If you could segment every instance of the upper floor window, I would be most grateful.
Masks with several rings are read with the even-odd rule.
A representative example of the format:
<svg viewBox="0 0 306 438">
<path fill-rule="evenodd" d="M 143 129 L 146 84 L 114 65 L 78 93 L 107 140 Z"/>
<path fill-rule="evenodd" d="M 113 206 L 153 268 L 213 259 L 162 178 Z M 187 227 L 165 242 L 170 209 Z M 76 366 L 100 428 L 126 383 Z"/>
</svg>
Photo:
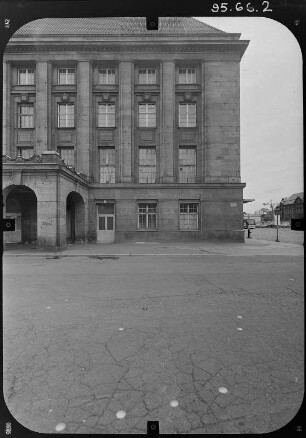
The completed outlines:
<svg viewBox="0 0 306 438">
<path fill-rule="evenodd" d="M 156 107 L 155 103 L 151 104 L 139 104 L 139 127 L 156 127 Z"/>
<path fill-rule="evenodd" d="M 59 150 L 60 155 L 64 161 L 68 166 L 74 167 L 75 163 L 75 160 L 74 147 L 60 147 Z"/>
<path fill-rule="evenodd" d="M 115 84 L 115 69 L 99 69 L 99 84 L 106 84 L 108 85 Z"/>
<path fill-rule="evenodd" d="M 179 106 L 179 127 L 196 127 L 196 104 L 194 103 L 180 103 Z"/>
<path fill-rule="evenodd" d="M 99 162 L 100 168 L 100 183 L 115 183 L 115 148 L 113 147 L 104 147 L 99 149 L 100 163 Z"/>
<path fill-rule="evenodd" d="M 156 149 L 151 147 L 139 147 L 139 183 L 155 183 L 156 175 Z"/>
<path fill-rule="evenodd" d="M 34 105 L 32 104 L 23 104 L 18 106 L 18 128 L 34 128 Z"/>
<path fill-rule="evenodd" d="M 59 68 L 58 71 L 58 84 L 62 85 L 75 84 L 75 69 L 73 68 Z"/>
<path fill-rule="evenodd" d="M 34 85 L 35 81 L 35 70 L 32 68 L 20 68 L 22 69 L 18 69 L 18 85 Z"/>
<path fill-rule="evenodd" d="M 98 106 L 98 127 L 115 127 L 115 104 L 111 103 L 112 104 L 104 104 L 100 103 Z"/>
<path fill-rule="evenodd" d="M 156 84 L 156 69 L 139 69 L 139 84 Z"/>
<path fill-rule="evenodd" d="M 58 125 L 56 125 L 60 128 L 73 128 L 74 126 L 74 104 L 72 103 L 67 104 L 62 103 L 58 103 Z"/>
<path fill-rule="evenodd" d="M 196 83 L 196 70 L 193 68 L 180 68 L 179 71 L 179 84 L 191 84 Z"/>
<path fill-rule="evenodd" d="M 18 147 L 18 155 L 26 159 L 27 159 L 31 158 L 34 154 L 34 150 L 33 147 Z"/>
<path fill-rule="evenodd" d="M 196 147 L 179 147 L 179 183 L 194 183 L 196 178 Z"/>
</svg>

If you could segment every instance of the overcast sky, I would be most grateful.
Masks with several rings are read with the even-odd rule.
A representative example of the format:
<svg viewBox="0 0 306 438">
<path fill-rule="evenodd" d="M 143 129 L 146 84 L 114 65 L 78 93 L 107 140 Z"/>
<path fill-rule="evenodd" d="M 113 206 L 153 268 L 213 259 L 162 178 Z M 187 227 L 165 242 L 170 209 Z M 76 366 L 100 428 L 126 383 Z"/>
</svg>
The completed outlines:
<svg viewBox="0 0 306 438">
<path fill-rule="evenodd" d="M 241 61 L 241 172 L 242 182 L 247 183 L 244 192 L 244 198 L 255 198 L 255 202 L 244 204 L 244 211 L 250 213 L 263 207 L 263 203 L 271 200 L 275 203 L 280 201 L 282 197 L 288 197 L 294 193 L 303 192 L 303 122 L 302 89 L 302 57 L 299 45 L 293 34 L 285 26 L 278 22 L 267 18 L 205 17 L 195 17 L 198 19 L 227 32 L 241 33 L 241 39 L 251 40 Z"/>
</svg>

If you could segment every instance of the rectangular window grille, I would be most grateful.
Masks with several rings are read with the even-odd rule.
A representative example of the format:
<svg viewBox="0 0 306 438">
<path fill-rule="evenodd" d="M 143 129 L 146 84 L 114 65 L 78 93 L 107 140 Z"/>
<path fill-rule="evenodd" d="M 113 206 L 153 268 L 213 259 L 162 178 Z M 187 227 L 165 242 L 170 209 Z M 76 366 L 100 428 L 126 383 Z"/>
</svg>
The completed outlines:
<svg viewBox="0 0 306 438">
<path fill-rule="evenodd" d="M 31 146 L 31 148 L 25 148 L 21 147 L 23 148 L 18 148 L 18 155 L 26 159 L 27 159 L 31 158 L 34 154 L 34 150 Z"/>
<path fill-rule="evenodd" d="M 139 69 L 139 84 L 156 84 L 156 70 L 154 69 Z"/>
<path fill-rule="evenodd" d="M 179 219 L 180 229 L 194 230 L 198 229 L 198 204 L 196 203 L 180 203 L 180 215 Z"/>
<path fill-rule="evenodd" d="M 157 204 L 155 203 L 139 203 L 138 206 L 138 229 L 140 229 L 153 230 L 157 228 Z"/>
<path fill-rule="evenodd" d="M 139 147 L 139 183 L 155 183 L 156 177 L 156 149 L 147 147 Z"/>
<path fill-rule="evenodd" d="M 113 148 L 101 148 L 99 149 L 100 161 L 100 183 L 115 183 L 115 148 L 111 147 Z"/>
<path fill-rule="evenodd" d="M 179 106 L 179 127 L 196 127 L 196 104 L 194 103 L 180 103 Z"/>
<path fill-rule="evenodd" d="M 179 84 L 191 84 L 196 83 L 196 70 L 193 68 L 180 68 L 179 71 Z"/>
<path fill-rule="evenodd" d="M 58 106 L 58 125 L 56 125 L 60 128 L 73 128 L 74 126 L 74 105 L 73 103 L 65 104 L 59 103 Z"/>
<path fill-rule="evenodd" d="M 185 148 L 179 147 L 179 183 L 194 183 L 196 176 L 196 148 L 194 147 Z"/>
<path fill-rule="evenodd" d="M 35 70 L 31 68 L 21 68 L 23 69 L 18 69 L 18 85 L 34 85 L 35 83 Z"/>
<path fill-rule="evenodd" d="M 99 69 L 99 84 L 106 84 L 108 85 L 115 84 L 115 69 Z"/>
<path fill-rule="evenodd" d="M 59 68 L 58 71 L 58 84 L 63 85 L 68 85 L 75 84 L 75 69 L 73 68 Z"/>
<path fill-rule="evenodd" d="M 98 127 L 115 127 L 115 104 L 104 104 L 100 103 L 98 106 Z"/>
<path fill-rule="evenodd" d="M 139 104 L 139 127 L 156 127 L 156 107 L 155 103 L 151 104 Z"/>
<path fill-rule="evenodd" d="M 19 105 L 18 112 L 18 128 L 34 128 L 34 106 L 32 105 Z"/>
<path fill-rule="evenodd" d="M 59 152 L 61 156 L 65 163 L 66 164 L 69 166 L 74 167 L 75 163 L 75 159 L 74 148 L 72 147 L 67 148 L 61 147 L 59 148 Z"/>
</svg>

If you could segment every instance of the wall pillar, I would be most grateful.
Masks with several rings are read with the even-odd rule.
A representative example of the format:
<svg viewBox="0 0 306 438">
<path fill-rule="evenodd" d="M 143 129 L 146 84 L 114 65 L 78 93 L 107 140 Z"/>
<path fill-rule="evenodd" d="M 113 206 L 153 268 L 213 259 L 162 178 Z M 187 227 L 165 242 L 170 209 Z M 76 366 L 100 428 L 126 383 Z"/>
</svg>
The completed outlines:
<svg viewBox="0 0 306 438">
<path fill-rule="evenodd" d="M 3 143 L 3 149 L 2 154 L 6 154 L 11 156 L 10 136 L 11 126 L 11 119 L 10 115 L 11 111 L 11 100 L 10 93 L 11 95 L 10 87 L 11 89 L 10 77 L 10 73 L 11 67 L 10 62 L 4 62 L 3 65 L 3 135 L 2 139 Z"/>
<path fill-rule="evenodd" d="M 92 66 L 90 61 L 79 61 L 78 66 L 78 72 L 77 76 L 78 80 L 77 89 L 77 113 L 76 117 L 77 123 L 77 143 L 76 147 L 77 159 L 76 170 L 90 176 L 91 174 L 91 161 L 92 151 L 90 147 L 91 141 L 91 131 L 90 127 L 92 99 L 92 83 L 91 79 L 92 75 L 91 72 Z"/>
<path fill-rule="evenodd" d="M 133 63 L 129 61 L 124 61 L 119 63 L 119 182 L 132 182 L 132 149 L 133 127 L 132 123 L 133 107 L 133 78 L 134 72 Z"/>
<path fill-rule="evenodd" d="M 175 109 L 175 62 L 162 62 L 161 103 L 161 147 L 160 152 L 160 183 L 170 183 L 174 181 L 173 174 L 174 176 L 174 131 Z"/>
<path fill-rule="evenodd" d="M 35 128 L 36 133 L 35 150 L 35 154 L 40 154 L 48 150 L 48 137 L 49 125 L 48 120 L 51 120 L 49 112 L 51 105 L 50 95 L 49 90 L 50 74 L 49 70 L 51 65 L 47 62 L 43 61 L 44 62 L 36 62 L 36 96 L 35 115 L 36 119 Z"/>
</svg>

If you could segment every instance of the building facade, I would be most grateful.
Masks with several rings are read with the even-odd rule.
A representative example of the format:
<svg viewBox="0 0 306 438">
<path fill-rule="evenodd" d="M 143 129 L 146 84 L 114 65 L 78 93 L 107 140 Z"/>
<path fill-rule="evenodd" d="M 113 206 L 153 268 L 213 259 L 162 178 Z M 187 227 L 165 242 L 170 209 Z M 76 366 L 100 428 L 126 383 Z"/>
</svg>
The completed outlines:
<svg viewBox="0 0 306 438">
<path fill-rule="evenodd" d="M 223 239 L 243 242 L 243 187 L 240 176 L 240 62 L 249 42 L 240 40 L 240 34 L 229 34 L 192 18 L 160 18 L 159 29 L 147 31 L 145 18 L 111 18 L 40 19 L 27 24 L 16 32 L 7 46 L 4 56 L 3 186 L 5 216 L 16 218 L 16 231 L 4 234 L 7 242 L 34 242 L 42 248 L 64 248 L 68 242 L 102 242 Z"/>
<path fill-rule="evenodd" d="M 291 223 L 291 219 L 300 219 L 304 217 L 304 192 L 299 192 L 301 193 L 296 193 L 287 198 L 283 198 L 279 205 L 277 207 L 280 217 L 280 223 Z"/>
</svg>

